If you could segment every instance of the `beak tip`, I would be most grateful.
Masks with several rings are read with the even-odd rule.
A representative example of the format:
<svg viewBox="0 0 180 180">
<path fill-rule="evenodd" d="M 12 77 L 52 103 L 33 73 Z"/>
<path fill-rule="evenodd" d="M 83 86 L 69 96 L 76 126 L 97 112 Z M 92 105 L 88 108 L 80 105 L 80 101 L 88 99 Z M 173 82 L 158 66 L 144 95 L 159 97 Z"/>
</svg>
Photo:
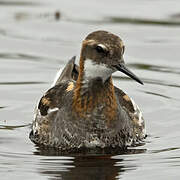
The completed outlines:
<svg viewBox="0 0 180 180">
<path fill-rule="evenodd" d="M 144 85 L 144 83 L 142 81 L 138 82 L 142 85 Z"/>
<path fill-rule="evenodd" d="M 117 70 L 118 70 L 124 73 L 136 81 L 142 85 L 144 85 L 144 83 L 133 73 L 126 67 L 124 63 L 122 63 L 120 64 L 115 66 Z"/>
</svg>

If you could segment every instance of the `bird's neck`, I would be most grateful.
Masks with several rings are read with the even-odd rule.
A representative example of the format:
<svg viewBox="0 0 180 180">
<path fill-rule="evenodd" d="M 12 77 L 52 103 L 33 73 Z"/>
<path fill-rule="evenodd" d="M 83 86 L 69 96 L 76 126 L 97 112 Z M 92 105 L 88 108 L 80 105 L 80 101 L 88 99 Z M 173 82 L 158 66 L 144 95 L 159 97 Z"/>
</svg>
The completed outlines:
<svg viewBox="0 0 180 180">
<path fill-rule="evenodd" d="M 73 109 L 80 117 L 84 117 L 88 114 L 90 114 L 97 108 L 101 106 L 103 107 L 103 112 L 107 118 L 108 119 L 113 119 L 116 113 L 117 109 L 117 103 L 114 88 L 112 81 L 112 77 L 110 76 L 104 83 L 102 79 L 97 77 L 98 78 L 88 79 L 90 80 L 85 79 L 84 70 L 84 63 L 83 59 L 80 59 L 80 70 L 73 97 Z"/>
</svg>

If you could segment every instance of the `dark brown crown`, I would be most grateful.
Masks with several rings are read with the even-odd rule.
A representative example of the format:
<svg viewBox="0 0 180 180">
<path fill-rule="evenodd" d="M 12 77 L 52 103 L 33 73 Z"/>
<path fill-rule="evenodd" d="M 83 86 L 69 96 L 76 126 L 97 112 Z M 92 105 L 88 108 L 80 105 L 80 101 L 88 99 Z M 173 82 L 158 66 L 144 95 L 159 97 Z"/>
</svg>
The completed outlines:
<svg viewBox="0 0 180 180">
<path fill-rule="evenodd" d="M 97 63 L 103 63 L 109 65 L 115 65 L 123 61 L 123 58 L 122 58 L 124 51 L 124 46 L 122 40 L 117 36 L 113 34 L 106 31 L 97 31 L 90 33 L 85 39 L 83 42 L 82 52 L 81 54 L 84 60 L 89 59 L 93 60 Z"/>
</svg>

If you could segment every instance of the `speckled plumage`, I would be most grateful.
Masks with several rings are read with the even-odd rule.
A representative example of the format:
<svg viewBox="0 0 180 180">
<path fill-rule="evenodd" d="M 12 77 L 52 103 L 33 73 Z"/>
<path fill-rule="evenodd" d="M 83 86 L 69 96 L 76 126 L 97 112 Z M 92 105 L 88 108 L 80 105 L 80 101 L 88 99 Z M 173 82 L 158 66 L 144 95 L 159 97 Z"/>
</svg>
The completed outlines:
<svg viewBox="0 0 180 180">
<path fill-rule="evenodd" d="M 75 58 L 73 57 L 66 66 L 61 76 L 57 79 L 52 88 L 48 90 L 42 98 L 41 98 L 35 113 L 35 117 L 30 135 L 30 139 L 35 143 L 42 146 L 57 148 L 58 150 L 68 152 L 79 152 L 83 149 L 90 150 L 106 150 L 109 152 L 114 149 L 123 149 L 129 146 L 131 146 L 140 142 L 145 138 L 144 121 L 141 113 L 137 105 L 121 90 L 113 86 L 111 75 L 104 83 L 100 77 L 90 79 L 86 82 L 80 75 L 84 76 L 82 71 L 83 66 L 80 62 L 80 67 L 74 64 Z M 87 40 L 91 39 L 92 34 L 85 39 Z M 120 39 L 121 46 L 124 46 Z M 106 37 L 103 36 L 103 42 Z"/>
</svg>

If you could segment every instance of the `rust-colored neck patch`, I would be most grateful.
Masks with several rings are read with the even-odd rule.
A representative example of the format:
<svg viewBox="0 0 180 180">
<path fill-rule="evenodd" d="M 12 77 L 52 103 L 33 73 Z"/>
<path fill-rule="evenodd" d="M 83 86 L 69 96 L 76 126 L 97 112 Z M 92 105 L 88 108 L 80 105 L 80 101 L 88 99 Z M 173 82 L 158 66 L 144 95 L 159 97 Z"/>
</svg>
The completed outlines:
<svg viewBox="0 0 180 180">
<path fill-rule="evenodd" d="M 102 113 L 103 113 L 108 122 L 116 118 L 117 112 L 117 105 L 114 88 L 112 81 L 112 77 L 110 77 L 104 84 L 102 81 L 94 80 L 85 86 L 83 77 L 84 75 L 83 69 L 84 71 L 84 61 L 82 57 L 81 56 L 80 63 L 80 69 L 78 78 L 74 92 L 73 101 L 73 109 L 76 114 L 81 118 L 85 118 L 87 115 L 92 113 L 94 109 L 98 107 L 99 105 L 103 105 L 103 109 Z"/>
</svg>

